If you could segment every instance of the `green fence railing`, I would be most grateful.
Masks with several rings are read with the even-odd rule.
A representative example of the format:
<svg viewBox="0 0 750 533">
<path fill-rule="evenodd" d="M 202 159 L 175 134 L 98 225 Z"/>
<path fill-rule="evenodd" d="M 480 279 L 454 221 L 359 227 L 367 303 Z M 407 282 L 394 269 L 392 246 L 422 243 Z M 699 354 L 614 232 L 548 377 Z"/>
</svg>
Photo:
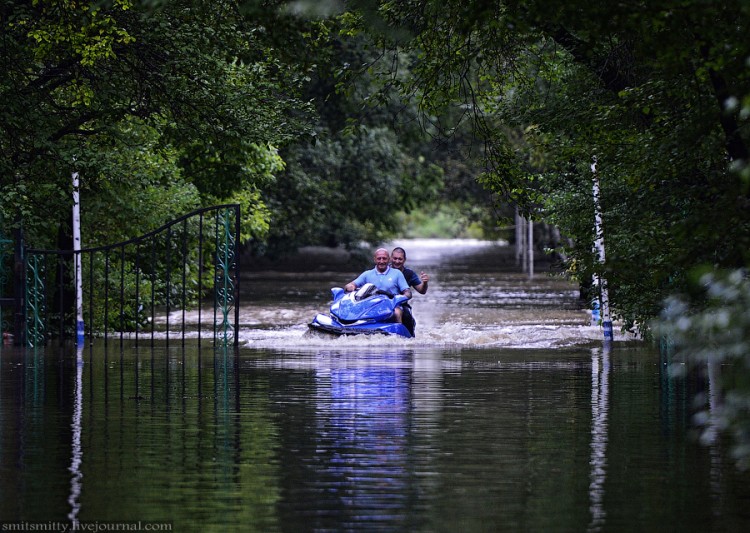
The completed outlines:
<svg viewBox="0 0 750 533">
<path fill-rule="evenodd" d="M 239 244 L 240 207 L 235 203 L 196 210 L 138 238 L 98 248 L 85 248 L 79 251 L 26 249 L 25 254 L 25 341 L 28 346 L 41 345 L 53 337 L 64 339 L 75 336 L 75 265 L 80 264 L 83 290 L 83 314 L 86 336 L 90 338 L 103 337 L 105 344 L 112 338 L 155 341 L 162 338 L 168 345 L 173 340 L 194 337 L 201 341 L 207 338 L 206 329 L 216 345 L 238 345 L 240 256 Z M 74 261 L 76 254 L 80 254 L 80 262 Z"/>
</svg>

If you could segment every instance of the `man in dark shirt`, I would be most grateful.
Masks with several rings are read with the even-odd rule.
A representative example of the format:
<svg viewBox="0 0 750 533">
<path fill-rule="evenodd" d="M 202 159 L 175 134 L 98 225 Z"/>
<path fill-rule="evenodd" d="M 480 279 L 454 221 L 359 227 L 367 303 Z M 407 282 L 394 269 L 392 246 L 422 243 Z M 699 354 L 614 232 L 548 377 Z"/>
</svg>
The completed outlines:
<svg viewBox="0 0 750 533">
<path fill-rule="evenodd" d="M 419 276 L 415 271 L 404 266 L 406 258 L 406 251 L 401 247 L 397 247 L 392 250 L 390 260 L 393 268 L 402 272 L 408 284 L 421 294 L 425 294 L 428 288 L 429 276 L 425 272 L 421 271 Z M 402 306 L 408 311 L 403 314 L 403 323 L 414 336 L 416 322 L 413 317 L 410 305 L 406 303 Z"/>
<path fill-rule="evenodd" d="M 396 269 L 401 271 L 404 275 L 408 284 L 421 294 L 426 294 L 428 287 L 429 277 L 423 270 L 418 276 L 415 271 L 404 266 L 406 258 L 406 253 L 404 249 L 400 247 L 395 247 L 391 253 L 391 266 Z"/>
</svg>

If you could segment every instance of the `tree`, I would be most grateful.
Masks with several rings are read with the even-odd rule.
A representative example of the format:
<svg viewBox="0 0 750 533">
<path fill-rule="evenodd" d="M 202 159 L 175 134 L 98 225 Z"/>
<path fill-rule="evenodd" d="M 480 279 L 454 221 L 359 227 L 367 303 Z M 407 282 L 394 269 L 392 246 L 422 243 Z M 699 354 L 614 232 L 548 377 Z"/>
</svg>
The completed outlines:
<svg viewBox="0 0 750 533">
<path fill-rule="evenodd" d="M 100 191 L 130 187 L 145 196 L 149 191 L 172 189 L 178 182 L 194 189 L 203 203 L 241 195 L 266 218 L 257 190 L 269 177 L 269 166 L 276 166 L 276 148 L 307 131 L 311 108 L 295 96 L 300 84 L 295 71 L 282 64 L 264 37 L 264 29 L 242 15 L 239 4 L 231 0 L 212 2 L 186 0 L 166 3 L 155 8 L 125 0 L 103 3 L 44 0 L 33 3 L 8 1 L 3 4 L 3 60 L 7 74 L 0 85 L 0 142 L 3 197 L 11 199 L 2 206 L 5 223 L 22 221 L 31 239 L 49 240 L 49 228 L 67 225 L 70 172 L 81 169 L 83 195 L 93 197 Z M 263 220 L 249 220 L 248 227 L 263 228 Z"/>
<path fill-rule="evenodd" d="M 361 127 L 354 133 L 320 140 L 314 145 L 300 145 L 288 154 L 288 168 L 279 177 L 273 188 L 268 190 L 272 229 L 269 241 L 270 250 L 276 253 L 286 251 L 291 247 L 313 244 L 336 246 L 356 247 L 360 241 L 379 242 L 393 234 L 398 227 L 398 219 L 393 214 L 409 206 L 412 199 L 406 197 L 421 187 L 416 181 L 432 172 L 436 174 L 429 181 L 439 183 L 440 173 L 429 164 L 416 161 L 404 152 L 393 132 L 385 128 L 373 128 Z"/>
<path fill-rule="evenodd" d="M 703 263 L 728 266 L 747 264 L 750 229 L 748 223 L 747 112 L 742 110 L 750 92 L 745 61 L 750 51 L 744 3 L 730 2 L 717 5 L 689 0 L 678 0 L 636 5 L 498 1 L 441 2 L 404 0 L 388 2 L 361 2 L 361 27 L 371 29 L 394 54 L 413 49 L 419 56 L 407 79 L 392 71 L 389 78 L 406 95 L 415 97 L 424 113 L 435 114 L 443 108 L 461 109 L 485 142 L 487 171 L 480 179 L 486 187 L 545 221 L 557 224 L 576 244 L 568 253 L 571 272 L 586 281 L 599 269 L 593 254 L 593 209 L 590 166 L 593 155 L 599 160 L 608 260 L 604 274 L 609 281 L 611 302 L 617 315 L 645 327 L 658 312 L 663 297 L 681 287 L 689 270 Z"/>
<path fill-rule="evenodd" d="M 404 106 L 394 94 L 379 93 L 374 72 L 381 55 L 365 34 L 348 34 L 337 19 L 297 20 L 310 45 L 297 50 L 293 42 L 285 48 L 296 50 L 302 64 L 311 65 L 309 83 L 305 86 L 304 97 L 315 104 L 318 118 L 315 136 L 289 145 L 280 152 L 287 168 L 262 192 L 272 213 L 268 241 L 254 243 L 255 253 L 273 255 L 311 244 L 356 247 L 363 241 L 374 243 L 394 235 L 400 223 L 396 213 L 413 209 L 438 197 L 443 183 L 441 169 L 425 153 L 430 140 L 408 120 L 416 117 L 415 109 Z M 379 105 L 367 105 L 372 96 L 379 96 Z"/>
</svg>

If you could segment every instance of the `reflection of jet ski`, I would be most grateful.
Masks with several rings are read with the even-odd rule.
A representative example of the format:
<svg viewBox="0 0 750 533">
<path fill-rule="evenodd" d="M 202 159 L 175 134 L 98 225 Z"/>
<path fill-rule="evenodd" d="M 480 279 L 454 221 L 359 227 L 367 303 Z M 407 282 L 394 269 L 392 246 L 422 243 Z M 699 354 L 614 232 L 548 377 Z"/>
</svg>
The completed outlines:
<svg viewBox="0 0 750 533">
<path fill-rule="evenodd" d="M 377 289 L 375 285 L 368 283 L 356 291 L 347 294 L 342 288 L 336 287 L 332 288 L 333 302 L 330 307 L 330 315 L 318 314 L 309 325 L 310 329 L 336 335 L 378 334 L 398 335 L 409 338 L 414 334 L 403 324 L 395 322 L 393 315 L 395 307 L 409 300 L 405 295 L 399 295 L 391 296 Z M 404 315 L 411 312 L 407 305 L 404 309 Z M 413 323 L 409 319 L 404 319 L 404 323 Z"/>
</svg>

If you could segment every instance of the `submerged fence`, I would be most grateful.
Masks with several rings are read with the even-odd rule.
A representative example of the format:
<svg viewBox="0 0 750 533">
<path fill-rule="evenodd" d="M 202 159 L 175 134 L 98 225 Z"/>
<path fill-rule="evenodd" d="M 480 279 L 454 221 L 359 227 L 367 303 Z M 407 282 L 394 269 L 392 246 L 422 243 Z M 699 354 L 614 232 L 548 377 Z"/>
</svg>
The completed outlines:
<svg viewBox="0 0 750 533">
<path fill-rule="evenodd" d="M 240 262 L 239 257 L 240 207 L 234 203 L 196 210 L 140 237 L 111 245 L 74 251 L 26 249 L 24 253 L 25 273 L 25 345 L 38 346 L 53 338 L 63 339 L 74 335 L 76 324 L 75 291 L 76 265 L 80 263 L 83 292 L 83 319 L 87 338 L 103 337 L 105 344 L 113 337 L 138 341 L 163 339 L 168 345 L 172 339 L 179 338 L 183 344 L 186 338 L 209 339 L 221 344 L 238 344 Z M 73 260 L 80 253 L 80 261 Z"/>
</svg>

